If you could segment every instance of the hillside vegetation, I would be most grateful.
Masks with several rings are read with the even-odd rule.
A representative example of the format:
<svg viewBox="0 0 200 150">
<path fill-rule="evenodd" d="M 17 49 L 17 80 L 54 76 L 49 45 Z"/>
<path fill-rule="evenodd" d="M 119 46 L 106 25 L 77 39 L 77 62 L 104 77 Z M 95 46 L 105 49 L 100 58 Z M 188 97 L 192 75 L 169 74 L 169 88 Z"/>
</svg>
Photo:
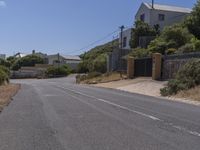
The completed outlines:
<svg viewBox="0 0 200 150">
<path fill-rule="evenodd" d="M 103 45 L 98 46 L 81 55 L 82 61 L 79 65 L 78 67 L 78 71 L 79 73 L 96 72 L 105 73 L 107 69 L 106 70 L 107 60 L 107 55 L 113 51 L 119 44 L 118 40 L 114 40 L 114 41 L 107 43 Z"/>
</svg>

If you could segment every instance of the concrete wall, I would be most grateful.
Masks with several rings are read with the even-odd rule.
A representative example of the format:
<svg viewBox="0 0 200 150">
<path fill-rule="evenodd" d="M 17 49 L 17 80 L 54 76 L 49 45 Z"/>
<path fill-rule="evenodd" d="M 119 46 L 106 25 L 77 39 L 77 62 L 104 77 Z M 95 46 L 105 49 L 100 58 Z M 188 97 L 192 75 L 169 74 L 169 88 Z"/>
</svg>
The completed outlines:
<svg viewBox="0 0 200 150">
<path fill-rule="evenodd" d="M 173 55 L 165 56 L 163 57 L 162 74 L 162 78 L 165 79 L 170 79 L 174 78 L 179 69 L 184 65 L 190 60 L 194 58 L 200 58 L 200 53 L 187 53 L 189 54 Z"/>
</svg>

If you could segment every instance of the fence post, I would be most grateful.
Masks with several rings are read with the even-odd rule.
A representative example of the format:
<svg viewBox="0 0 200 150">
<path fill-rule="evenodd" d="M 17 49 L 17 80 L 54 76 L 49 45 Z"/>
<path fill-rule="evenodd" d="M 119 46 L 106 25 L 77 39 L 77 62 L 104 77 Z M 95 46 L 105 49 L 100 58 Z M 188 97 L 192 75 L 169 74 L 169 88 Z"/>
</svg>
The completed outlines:
<svg viewBox="0 0 200 150">
<path fill-rule="evenodd" d="M 134 58 L 132 57 L 128 57 L 127 64 L 127 77 L 130 79 L 134 78 L 134 74 L 135 70 L 134 69 Z"/>
<path fill-rule="evenodd" d="M 162 67 L 161 69 L 162 63 L 162 55 L 159 53 L 155 53 L 154 55 L 153 53 L 153 58 L 151 59 L 153 59 L 152 63 L 153 61 L 152 70 L 152 79 L 155 80 L 161 79 L 161 71 Z"/>
</svg>

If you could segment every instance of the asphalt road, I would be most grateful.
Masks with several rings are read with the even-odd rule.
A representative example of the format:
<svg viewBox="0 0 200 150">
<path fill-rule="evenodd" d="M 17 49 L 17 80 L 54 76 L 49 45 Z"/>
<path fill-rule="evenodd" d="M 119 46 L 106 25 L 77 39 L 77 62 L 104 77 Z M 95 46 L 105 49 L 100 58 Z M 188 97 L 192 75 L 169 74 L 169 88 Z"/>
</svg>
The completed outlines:
<svg viewBox="0 0 200 150">
<path fill-rule="evenodd" d="M 83 85 L 75 85 L 73 76 L 68 78 L 45 80 L 18 80 L 12 81 L 23 84 L 21 89 L 12 102 L 0 115 L 0 150 L 200 150 L 200 108 L 196 106 L 175 102 L 134 94 L 114 90 L 99 88 Z"/>
</svg>

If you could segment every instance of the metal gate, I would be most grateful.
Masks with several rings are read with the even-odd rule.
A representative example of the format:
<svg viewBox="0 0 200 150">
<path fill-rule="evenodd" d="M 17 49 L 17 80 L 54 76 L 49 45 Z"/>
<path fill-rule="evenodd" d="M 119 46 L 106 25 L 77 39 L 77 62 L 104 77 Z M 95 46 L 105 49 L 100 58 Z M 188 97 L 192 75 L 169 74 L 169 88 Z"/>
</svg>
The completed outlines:
<svg viewBox="0 0 200 150">
<path fill-rule="evenodd" d="M 151 77 L 152 75 L 152 58 L 143 58 L 141 59 L 137 59 L 136 58 L 134 67 L 135 71 L 135 76 L 138 77 L 138 76 Z"/>
</svg>

